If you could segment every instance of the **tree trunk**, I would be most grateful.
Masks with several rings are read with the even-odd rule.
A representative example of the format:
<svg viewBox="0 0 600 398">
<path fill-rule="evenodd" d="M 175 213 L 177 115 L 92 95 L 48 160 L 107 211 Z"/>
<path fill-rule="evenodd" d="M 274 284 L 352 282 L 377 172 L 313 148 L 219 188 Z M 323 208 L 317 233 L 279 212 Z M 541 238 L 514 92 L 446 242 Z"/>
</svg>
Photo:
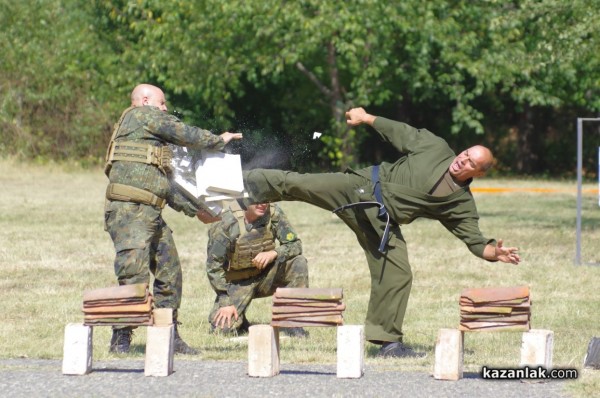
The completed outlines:
<svg viewBox="0 0 600 398">
<path fill-rule="evenodd" d="M 518 130 L 516 168 L 519 173 L 530 174 L 536 170 L 536 164 L 538 160 L 535 150 L 538 146 L 537 144 L 538 140 L 536 136 L 533 121 L 533 111 L 529 105 L 525 103 L 523 111 L 518 116 L 518 121 L 517 132 Z"/>
<path fill-rule="evenodd" d="M 344 90 L 340 83 L 339 76 L 339 71 L 337 65 L 336 49 L 331 41 L 327 45 L 327 58 L 326 62 L 328 67 L 329 81 L 329 86 L 324 85 L 315 74 L 309 70 L 300 62 L 296 62 L 296 67 L 316 86 L 326 99 L 329 106 L 332 118 L 332 132 L 335 137 L 341 138 L 341 145 L 337 148 L 331 148 L 335 150 L 338 149 L 341 155 L 336 164 L 343 170 L 354 160 L 355 148 L 352 141 L 353 137 L 349 134 L 350 130 L 345 121 L 345 114 L 347 105 L 344 100 Z"/>
</svg>

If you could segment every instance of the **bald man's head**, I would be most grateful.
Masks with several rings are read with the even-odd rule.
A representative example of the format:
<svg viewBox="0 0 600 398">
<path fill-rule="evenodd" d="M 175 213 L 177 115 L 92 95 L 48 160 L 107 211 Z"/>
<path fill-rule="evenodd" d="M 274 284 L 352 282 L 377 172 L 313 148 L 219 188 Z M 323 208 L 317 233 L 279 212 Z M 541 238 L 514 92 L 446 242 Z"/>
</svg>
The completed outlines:
<svg viewBox="0 0 600 398">
<path fill-rule="evenodd" d="M 153 106 L 158 107 L 162 111 L 167 111 L 166 100 L 163 91 L 159 88 L 155 86 L 148 84 L 140 84 L 135 87 L 131 94 L 131 107 L 149 106 Z"/>
<path fill-rule="evenodd" d="M 456 181 L 463 182 L 471 178 L 483 176 L 491 167 L 493 163 L 493 154 L 488 148 L 480 145 L 476 145 L 467 149 L 459 154 L 450 165 L 449 170 L 450 174 Z"/>
</svg>

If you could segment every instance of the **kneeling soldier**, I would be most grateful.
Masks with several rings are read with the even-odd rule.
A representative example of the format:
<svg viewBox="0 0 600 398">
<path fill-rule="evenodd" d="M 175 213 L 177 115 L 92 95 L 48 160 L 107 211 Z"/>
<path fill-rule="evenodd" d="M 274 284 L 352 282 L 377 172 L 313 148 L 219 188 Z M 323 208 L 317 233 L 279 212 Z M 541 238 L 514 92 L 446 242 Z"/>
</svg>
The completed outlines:
<svg viewBox="0 0 600 398">
<path fill-rule="evenodd" d="M 217 295 L 209 319 L 212 332 L 219 330 L 224 333 L 241 334 L 247 332 L 250 325 L 245 315 L 246 310 L 253 299 L 272 296 L 278 287 L 289 287 L 304 288 L 308 287 L 308 270 L 306 257 L 302 256 L 302 244 L 281 208 L 276 205 L 264 203 L 245 205 L 242 200 L 232 202 L 229 210 L 223 213 L 220 221 L 210 227 L 207 254 L 207 274 L 210 282 Z M 308 333 L 303 328 L 282 328 L 281 331 L 291 336 L 307 337 Z M 276 247 L 275 239 L 281 244 Z"/>
</svg>

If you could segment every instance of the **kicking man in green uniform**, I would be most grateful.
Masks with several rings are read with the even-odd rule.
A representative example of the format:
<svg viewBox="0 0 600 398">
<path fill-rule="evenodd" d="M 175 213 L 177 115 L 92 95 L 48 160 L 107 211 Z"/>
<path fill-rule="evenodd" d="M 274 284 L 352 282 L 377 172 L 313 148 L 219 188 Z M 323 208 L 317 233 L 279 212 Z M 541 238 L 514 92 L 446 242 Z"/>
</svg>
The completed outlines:
<svg viewBox="0 0 600 398">
<path fill-rule="evenodd" d="M 407 247 L 399 226 L 420 217 L 438 220 L 453 234 L 464 243 L 473 254 L 486 260 L 517 264 L 521 261 L 516 247 L 504 247 L 502 240 L 486 239 L 478 227 L 478 215 L 474 199 L 468 187 L 474 177 L 483 176 L 492 165 L 493 157 L 489 148 L 476 145 L 456 155 L 443 139 L 424 129 L 418 129 L 402 123 L 369 114 L 362 108 L 354 108 L 346 113 L 347 123 L 352 126 L 367 124 L 373 127 L 386 142 L 392 145 L 402 154 L 397 161 L 357 170 L 349 169 L 345 172 L 306 174 L 277 170 L 255 169 L 244 172 L 246 188 L 253 200 L 261 203 L 286 200 L 306 202 L 336 213 L 354 232 L 366 256 L 371 276 L 371 291 L 365 324 L 366 339 L 381 346 L 379 355 L 386 357 L 414 357 L 423 355 L 402 344 L 402 326 L 412 283 L 412 274 L 407 253 Z"/>
</svg>

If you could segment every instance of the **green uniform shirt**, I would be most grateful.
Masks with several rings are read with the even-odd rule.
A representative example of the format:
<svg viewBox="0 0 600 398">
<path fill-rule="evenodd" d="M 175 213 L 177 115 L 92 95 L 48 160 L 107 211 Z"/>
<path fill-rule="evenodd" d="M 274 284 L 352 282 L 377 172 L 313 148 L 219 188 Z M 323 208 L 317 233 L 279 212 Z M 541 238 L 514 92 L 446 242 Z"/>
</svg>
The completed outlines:
<svg viewBox="0 0 600 398">
<path fill-rule="evenodd" d="M 383 201 L 392 219 L 399 224 L 407 224 L 420 217 L 435 219 L 441 222 L 450 232 L 463 241 L 474 255 L 483 258 L 483 252 L 486 245 L 495 243 L 494 239 L 486 239 L 479 230 L 477 209 L 468 185 L 446 196 L 435 196 L 428 194 L 450 166 L 456 155 L 443 139 L 424 129 L 417 129 L 406 124 L 377 116 L 373 126 L 384 140 L 394 146 L 402 155 L 395 163 L 384 162 L 380 166 L 379 176 L 381 183 Z M 371 179 L 371 167 L 353 172 Z M 360 199 L 367 201 L 373 199 L 373 192 L 365 192 Z"/>
<path fill-rule="evenodd" d="M 233 305 L 227 294 L 228 283 L 225 277 L 225 270 L 228 265 L 229 257 L 235 247 L 235 241 L 240 236 L 239 223 L 232 211 L 223 212 L 221 221 L 212 225 L 209 231 L 209 240 L 207 250 L 207 261 L 206 266 L 208 279 L 213 289 L 217 294 L 220 307 Z M 274 205 L 272 216 L 269 212 L 251 224 L 245 225 L 248 227 L 257 228 L 269 225 L 275 240 L 279 241 L 280 245 L 274 249 L 278 255 L 275 263 L 282 263 L 302 253 L 302 243 L 284 213 L 279 206 Z"/>
</svg>

